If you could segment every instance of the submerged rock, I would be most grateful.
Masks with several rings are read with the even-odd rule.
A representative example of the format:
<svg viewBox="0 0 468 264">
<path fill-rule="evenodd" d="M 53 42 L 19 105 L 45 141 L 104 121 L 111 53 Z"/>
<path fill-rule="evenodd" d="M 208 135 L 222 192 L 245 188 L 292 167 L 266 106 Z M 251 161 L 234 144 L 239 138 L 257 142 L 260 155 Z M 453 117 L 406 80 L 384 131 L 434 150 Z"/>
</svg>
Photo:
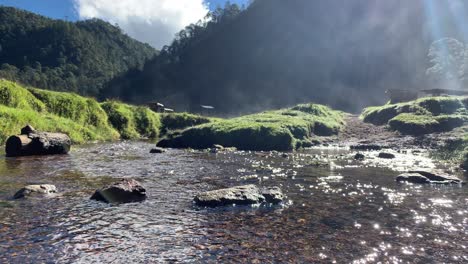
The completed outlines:
<svg viewBox="0 0 468 264">
<path fill-rule="evenodd" d="M 407 182 L 421 184 L 459 184 L 464 183 L 460 179 L 454 176 L 449 175 L 442 172 L 436 172 L 416 171 L 410 171 L 410 172 L 399 175 L 396 179 L 397 182 Z"/>
<path fill-rule="evenodd" d="M 396 181 L 399 182 L 406 182 L 422 184 L 426 184 L 430 183 L 430 180 L 426 177 L 420 174 L 416 173 L 405 173 L 398 176 L 397 175 Z"/>
<path fill-rule="evenodd" d="M 57 192 L 57 190 L 56 186 L 48 184 L 44 184 L 40 185 L 29 185 L 24 187 L 17 192 L 16 193 L 13 197 L 13 199 L 18 199 L 30 196 L 35 194 L 44 195 L 55 193 Z"/>
<path fill-rule="evenodd" d="M 152 154 L 158 154 L 165 153 L 166 151 L 166 150 L 162 148 L 157 147 L 150 150 L 151 155 Z"/>
<path fill-rule="evenodd" d="M 394 159 L 396 156 L 393 154 L 384 152 L 380 152 L 382 153 L 379 153 L 378 157 L 384 159 Z"/>
<path fill-rule="evenodd" d="M 119 182 L 117 182 L 109 186 L 96 191 L 90 199 L 101 201 L 108 203 L 123 203 L 138 202 L 142 201 L 146 199 L 146 190 L 139 182 L 135 180 L 124 179 Z"/>
<path fill-rule="evenodd" d="M 365 159 L 365 155 L 360 153 L 356 153 L 358 154 L 355 154 L 354 159 L 356 160 L 360 160 L 361 161 Z"/>
<path fill-rule="evenodd" d="M 257 186 L 253 185 L 247 185 L 241 186 L 211 191 L 206 192 L 198 194 L 194 199 L 195 203 L 199 206 L 205 206 L 212 207 L 232 205 L 248 205 L 259 204 L 264 202 L 277 204 L 281 202 L 284 198 L 284 197 L 281 191 L 278 187 L 271 188 L 267 188 L 260 190 Z"/>
<path fill-rule="evenodd" d="M 359 145 L 354 145 L 350 147 L 353 150 L 382 150 L 382 146 L 374 144 L 357 144 Z"/>
<path fill-rule="evenodd" d="M 270 188 L 265 188 L 261 190 L 261 194 L 264 196 L 265 200 L 265 202 L 275 204 L 281 203 L 284 199 L 284 195 L 282 191 L 279 187 L 272 187 Z"/>
<path fill-rule="evenodd" d="M 433 171 L 435 172 L 417 171 L 410 171 L 410 173 L 417 173 L 426 177 L 433 182 L 450 183 L 462 183 L 462 180 L 457 177 L 447 174 L 443 172 Z"/>
</svg>

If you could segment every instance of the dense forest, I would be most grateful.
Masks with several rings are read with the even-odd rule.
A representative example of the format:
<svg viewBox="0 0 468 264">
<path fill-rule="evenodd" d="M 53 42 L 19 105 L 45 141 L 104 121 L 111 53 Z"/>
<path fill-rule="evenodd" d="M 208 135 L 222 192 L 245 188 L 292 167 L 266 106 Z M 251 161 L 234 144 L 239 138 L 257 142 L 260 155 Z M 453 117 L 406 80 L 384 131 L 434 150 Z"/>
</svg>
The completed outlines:
<svg viewBox="0 0 468 264">
<path fill-rule="evenodd" d="M 0 6 L 0 77 L 21 82 L 33 86 L 52 90 L 71 91 L 90 96 L 96 96 L 100 94 L 103 87 L 108 81 L 132 68 L 142 68 L 146 61 L 156 55 L 156 50 L 150 46 L 139 42 L 125 35 L 119 28 L 101 20 L 96 19 L 76 22 L 77 23 L 51 19 L 25 11 L 14 8 Z"/>
<path fill-rule="evenodd" d="M 431 66 L 427 51 L 434 41 L 445 37 L 462 38 L 462 30 L 451 22 L 453 8 L 448 2 L 423 0 L 409 1 L 398 0 L 393 1 L 351 0 L 347 1 L 269 0 L 256 0 L 244 11 L 235 5 L 229 5 L 210 14 L 210 19 L 188 27 L 181 31 L 171 45 L 164 48 L 159 56 L 149 61 L 142 70 L 135 69 L 117 78 L 106 87 L 102 96 L 109 96 L 132 102 L 141 103 L 150 98 L 157 99 L 180 110 L 198 111 L 201 105 L 212 105 L 220 112 L 233 114 L 309 101 L 324 103 L 349 111 L 359 111 L 363 106 L 382 103 L 387 100 L 384 93 L 386 89 L 418 89 L 438 85 L 428 79 L 426 70 Z M 439 21 L 436 29 L 430 19 L 435 11 Z"/>
</svg>

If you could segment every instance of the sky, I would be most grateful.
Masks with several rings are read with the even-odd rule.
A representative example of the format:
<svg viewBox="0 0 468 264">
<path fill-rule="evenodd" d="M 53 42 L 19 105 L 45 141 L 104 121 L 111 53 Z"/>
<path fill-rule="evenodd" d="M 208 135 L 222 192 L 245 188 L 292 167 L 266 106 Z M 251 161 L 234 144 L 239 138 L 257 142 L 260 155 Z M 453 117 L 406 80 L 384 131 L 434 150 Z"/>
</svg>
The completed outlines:
<svg viewBox="0 0 468 264">
<path fill-rule="evenodd" d="M 227 0 L 0 0 L 0 5 L 12 6 L 28 10 L 49 17 L 74 21 L 82 19 L 99 18 L 108 21 L 113 24 L 117 24 L 129 35 L 140 41 L 148 43 L 156 48 L 160 48 L 165 45 L 170 44 L 175 34 L 188 24 L 193 23 L 204 17 L 208 11 L 213 9 L 219 5 L 223 6 Z M 249 0 L 231 0 L 230 3 L 246 4 Z"/>
</svg>

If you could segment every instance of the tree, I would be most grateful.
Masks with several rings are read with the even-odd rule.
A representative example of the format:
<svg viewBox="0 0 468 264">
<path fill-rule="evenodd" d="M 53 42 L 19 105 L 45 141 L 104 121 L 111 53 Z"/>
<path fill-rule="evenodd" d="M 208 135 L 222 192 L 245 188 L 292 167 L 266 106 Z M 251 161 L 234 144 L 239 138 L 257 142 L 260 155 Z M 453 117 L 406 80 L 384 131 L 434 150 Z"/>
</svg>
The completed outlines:
<svg viewBox="0 0 468 264">
<path fill-rule="evenodd" d="M 465 73 L 467 52 L 465 46 L 465 44 L 453 38 L 443 38 L 432 43 L 429 51 L 428 56 L 432 65 L 427 71 L 427 75 L 432 79 L 444 85 L 457 86 L 454 88 L 458 88 L 465 77 Z"/>
</svg>

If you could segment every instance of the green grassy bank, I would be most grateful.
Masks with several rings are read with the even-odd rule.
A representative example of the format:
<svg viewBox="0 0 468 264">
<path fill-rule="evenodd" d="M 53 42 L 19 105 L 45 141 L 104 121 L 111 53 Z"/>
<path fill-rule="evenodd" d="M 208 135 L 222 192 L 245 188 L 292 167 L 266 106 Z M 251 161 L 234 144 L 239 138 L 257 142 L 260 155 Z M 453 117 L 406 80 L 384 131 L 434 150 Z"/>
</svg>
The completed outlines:
<svg viewBox="0 0 468 264">
<path fill-rule="evenodd" d="M 162 147 L 183 148 L 191 148 L 202 149 L 211 147 L 215 144 L 219 144 L 227 147 L 235 147 L 242 150 L 262 150 L 267 151 L 271 150 L 286 151 L 301 147 L 310 146 L 313 135 L 326 136 L 336 134 L 344 124 L 342 113 L 331 109 L 323 105 L 309 104 L 305 104 L 286 109 L 271 111 L 223 120 L 216 120 L 210 123 L 195 126 L 178 133 L 174 133 L 159 142 L 158 145 Z"/>
<path fill-rule="evenodd" d="M 388 104 L 383 106 L 371 107 L 364 109 L 361 118 L 366 122 L 378 125 L 383 125 L 387 124 L 391 129 L 396 130 L 404 134 L 416 135 L 420 135 L 453 130 L 455 128 L 463 126 L 468 123 L 468 97 L 427 97 L 413 101 L 395 104 Z"/>
<path fill-rule="evenodd" d="M 5 143 L 8 136 L 19 133 L 20 128 L 29 123 L 38 130 L 65 133 L 69 135 L 74 143 L 83 143 L 91 141 L 103 141 L 116 140 L 120 138 L 128 138 L 124 126 L 115 121 L 113 115 L 109 115 L 108 108 L 104 107 L 108 102 L 101 104 L 91 98 L 82 97 L 72 93 L 54 92 L 24 87 L 11 81 L 0 80 L 0 145 Z M 143 107 L 128 106 L 120 103 L 113 102 L 112 105 L 120 105 L 124 108 L 128 108 L 131 114 L 129 120 L 125 120 L 138 128 L 136 133 L 133 133 L 131 138 L 154 137 L 159 136 L 159 115 Z"/>
</svg>

